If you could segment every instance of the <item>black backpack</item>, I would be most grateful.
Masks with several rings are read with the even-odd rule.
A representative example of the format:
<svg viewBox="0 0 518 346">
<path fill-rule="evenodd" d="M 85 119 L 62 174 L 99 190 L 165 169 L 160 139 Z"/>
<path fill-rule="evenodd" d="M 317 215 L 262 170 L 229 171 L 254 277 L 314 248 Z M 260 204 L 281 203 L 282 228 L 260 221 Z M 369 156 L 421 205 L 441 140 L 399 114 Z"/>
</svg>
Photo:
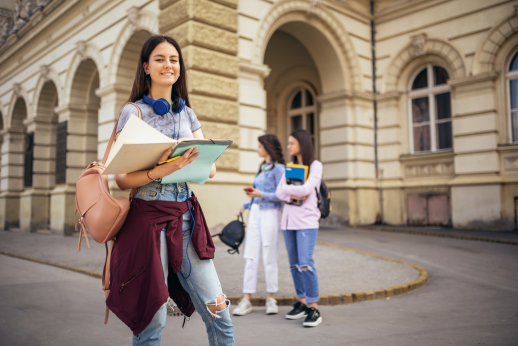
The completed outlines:
<svg viewBox="0 0 518 346">
<path fill-rule="evenodd" d="M 224 227 L 221 233 L 213 235 L 212 237 L 220 236 L 220 241 L 232 248 L 227 250 L 229 254 L 239 253 L 239 247 L 243 241 L 245 234 L 245 226 L 242 214 L 241 214 L 236 218 L 238 219 L 231 222 Z"/>
<path fill-rule="evenodd" d="M 316 187 L 315 189 L 318 201 L 317 205 L 319 210 L 321 214 L 321 218 L 324 219 L 328 217 L 330 213 L 331 209 L 331 201 L 329 189 L 323 181 L 321 181 L 320 188 L 318 191 Z"/>
</svg>

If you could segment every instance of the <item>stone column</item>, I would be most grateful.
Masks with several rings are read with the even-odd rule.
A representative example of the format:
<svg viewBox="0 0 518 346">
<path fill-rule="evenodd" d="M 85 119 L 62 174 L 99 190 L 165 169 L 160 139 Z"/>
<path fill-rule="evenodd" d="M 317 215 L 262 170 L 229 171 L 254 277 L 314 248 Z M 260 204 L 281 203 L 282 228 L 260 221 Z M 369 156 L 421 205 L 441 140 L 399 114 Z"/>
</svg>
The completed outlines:
<svg viewBox="0 0 518 346">
<path fill-rule="evenodd" d="M 379 209 L 378 194 L 374 181 L 372 111 L 372 95 L 367 93 L 338 92 L 320 95 L 318 99 L 320 110 L 320 156 L 324 170 L 323 177 L 331 191 L 333 203 L 333 212 L 351 224 L 358 224 L 371 223 L 375 221 L 376 214 Z"/>
<path fill-rule="evenodd" d="M 32 118 L 24 122 L 28 133 L 34 132 L 34 150 L 33 173 L 33 180 L 32 187 L 27 187 L 21 195 L 20 204 L 20 229 L 25 232 L 34 232 L 38 229 L 47 229 L 50 221 L 50 191 L 55 184 L 55 146 L 56 136 L 55 125 L 48 119 L 36 119 Z"/>
<path fill-rule="evenodd" d="M 207 182 L 203 189 L 193 184 L 193 189 L 199 198 L 206 207 L 204 212 L 210 227 L 230 220 L 239 206 L 239 201 L 242 197 L 241 187 L 246 184 L 239 172 L 239 151 L 240 137 L 238 96 L 239 92 L 239 84 L 237 79 L 239 74 L 238 51 L 238 17 L 237 10 L 238 0 L 160 0 L 159 29 L 161 33 L 169 35 L 176 39 L 182 48 L 188 76 L 189 95 L 192 107 L 202 124 L 205 138 L 219 138 L 232 139 L 234 143 L 217 162 L 218 173 L 215 178 Z"/>
<path fill-rule="evenodd" d="M 66 181 L 64 184 L 59 184 L 51 191 L 51 217 L 50 228 L 53 233 L 69 235 L 74 231 L 75 195 L 75 183 L 88 164 L 97 159 L 97 147 L 98 115 L 96 107 L 67 105 L 55 109 L 59 117 L 59 122 L 68 121 L 67 132 L 67 138 Z"/>
<path fill-rule="evenodd" d="M 401 167 L 400 158 L 402 151 L 403 139 L 402 126 L 399 113 L 400 109 L 401 92 L 392 92 L 378 95 L 377 99 L 378 107 L 378 152 L 379 168 L 383 170 L 383 179 L 379 183 L 383 191 L 384 222 L 391 224 L 404 224 L 406 219 L 405 216 L 404 201 L 402 200 L 403 174 Z"/>
<path fill-rule="evenodd" d="M 0 205 L 0 227 L 4 229 L 18 228 L 20 225 L 20 194 L 24 189 L 23 177 L 24 159 L 24 133 L 22 129 L 8 129 L 0 132 L 3 138 L 3 143 L 1 148 L 2 158 L 1 162 Z"/>
<path fill-rule="evenodd" d="M 500 160 L 497 148 L 498 138 L 498 129 L 497 125 L 499 121 L 495 101 L 495 87 L 494 82 L 497 77 L 497 73 L 492 72 L 449 81 L 452 88 L 453 144 L 455 154 L 454 161 L 454 167 L 456 176 L 451 183 L 452 207 L 452 218 L 453 226 L 457 228 L 499 228 L 501 224 L 501 189 L 499 176 L 500 170 Z"/>
<path fill-rule="evenodd" d="M 107 145 L 116 122 L 121 108 L 126 103 L 131 90 L 131 85 L 109 85 L 109 86 L 96 90 L 96 94 L 101 100 L 101 104 L 98 113 L 99 126 L 98 129 L 98 142 L 97 161 L 102 161 Z M 110 176 L 109 183 L 110 192 L 115 196 L 128 196 L 129 191 L 121 191 L 116 184 L 114 176 Z"/>
</svg>

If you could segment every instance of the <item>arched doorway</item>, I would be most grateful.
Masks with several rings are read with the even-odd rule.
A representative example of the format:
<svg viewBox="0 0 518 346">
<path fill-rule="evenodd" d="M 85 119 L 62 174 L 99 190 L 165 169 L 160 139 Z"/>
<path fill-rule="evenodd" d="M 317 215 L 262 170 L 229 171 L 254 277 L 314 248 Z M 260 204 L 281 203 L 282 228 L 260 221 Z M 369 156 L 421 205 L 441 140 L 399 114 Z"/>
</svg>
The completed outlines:
<svg viewBox="0 0 518 346">
<path fill-rule="evenodd" d="M 140 30 L 133 34 L 126 44 L 122 52 L 117 68 L 117 74 L 116 83 L 121 86 L 125 86 L 128 92 L 128 97 L 134 80 L 135 74 L 141 48 L 144 43 L 151 35 L 147 30 Z"/>
<path fill-rule="evenodd" d="M 58 121 L 56 135 L 56 158 L 55 187 L 51 193 L 51 218 L 50 227 L 52 232 L 62 234 L 72 234 L 74 230 L 75 194 L 75 183 L 88 164 L 97 159 L 100 98 L 95 94 L 100 84 L 98 68 L 92 59 L 85 59 L 80 63 L 75 72 L 70 92 L 69 104 L 59 107 L 57 111 L 58 115 Z"/>
<path fill-rule="evenodd" d="M 21 195 L 20 225 L 21 230 L 27 232 L 44 231 L 48 230 L 50 221 L 50 192 L 55 185 L 55 163 L 57 115 L 55 109 L 58 104 L 58 94 L 57 89 L 53 81 L 47 81 L 43 85 L 39 94 L 34 116 L 28 118 L 25 123 L 27 131 L 25 145 L 25 167 L 24 182 L 25 190 Z"/>
<path fill-rule="evenodd" d="M 1 222 L 0 227 L 7 229 L 20 228 L 20 194 L 24 190 L 25 174 L 25 163 L 26 143 L 24 122 L 27 117 L 27 106 L 23 97 L 18 97 L 14 103 L 10 124 L 8 128 L 2 131 L 3 142 L 2 149 L 2 161 L 1 174 L 2 178 L 1 185 L 0 202 L 1 214 L 4 218 Z"/>
<path fill-rule="evenodd" d="M 306 129 L 311 133 L 314 141 L 315 155 L 323 164 L 323 178 L 333 192 L 333 212 L 346 221 L 353 223 L 365 223 L 374 221 L 377 208 L 361 211 L 357 200 L 362 199 L 375 200 L 373 152 L 373 140 L 372 101 L 367 97 L 361 97 L 361 70 L 355 59 L 354 46 L 347 43 L 348 38 L 337 37 L 336 30 L 331 29 L 325 17 L 309 17 L 299 12 L 287 13 L 275 21 L 265 36 L 269 37 L 264 45 L 264 57 L 263 61 L 271 70 L 264 83 L 267 94 L 267 132 L 276 133 L 285 149 L 289 133 L 298 128 Z M 357 188 L 358 184 L 369 187 L 363 190 Z"/>
</svg>

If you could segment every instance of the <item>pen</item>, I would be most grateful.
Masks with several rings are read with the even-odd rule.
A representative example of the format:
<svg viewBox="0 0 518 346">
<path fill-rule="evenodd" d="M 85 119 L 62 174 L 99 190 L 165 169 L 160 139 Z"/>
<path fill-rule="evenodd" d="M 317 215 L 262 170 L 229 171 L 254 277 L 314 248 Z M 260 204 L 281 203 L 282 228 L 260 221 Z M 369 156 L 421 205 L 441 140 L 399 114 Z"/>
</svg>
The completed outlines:
<svg viewBox="0 0 518 346">
<path fill-rule="evenodd" d="M 158 165 L 161 165 L 166 163 L 171 162 L 180 158 L 182 156 L 178 156 L 174 157 L 164 161 L 158 163 Z"/>
</svg>

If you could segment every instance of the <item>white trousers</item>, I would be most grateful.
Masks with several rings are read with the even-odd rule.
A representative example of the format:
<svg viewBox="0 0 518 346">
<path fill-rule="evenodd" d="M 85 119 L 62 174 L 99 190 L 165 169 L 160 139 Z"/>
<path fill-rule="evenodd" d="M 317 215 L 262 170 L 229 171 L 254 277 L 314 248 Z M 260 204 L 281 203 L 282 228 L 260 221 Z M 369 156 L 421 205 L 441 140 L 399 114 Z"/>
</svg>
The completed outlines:
<svg viewBox="0 0 518 346">
<path fill-rule="evenodd" d="M 250 216 L 248 222 L 246 236 L 244 257 L 246 261 L 243 284 L 243 292 L 251 294 L 256 292 L 257 276 L 261 250 L 262 250 L 263 263 L 265 271 L 266 289 L 268 293 L 274 293 L 278 291 L 278 271 L 277 260 L 279 252 L 281 211 L 278 209 L 265 209 L 261 210 L 258 204 L 255 203 L 251 205 Z"/>
</svg>

